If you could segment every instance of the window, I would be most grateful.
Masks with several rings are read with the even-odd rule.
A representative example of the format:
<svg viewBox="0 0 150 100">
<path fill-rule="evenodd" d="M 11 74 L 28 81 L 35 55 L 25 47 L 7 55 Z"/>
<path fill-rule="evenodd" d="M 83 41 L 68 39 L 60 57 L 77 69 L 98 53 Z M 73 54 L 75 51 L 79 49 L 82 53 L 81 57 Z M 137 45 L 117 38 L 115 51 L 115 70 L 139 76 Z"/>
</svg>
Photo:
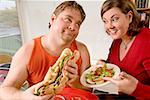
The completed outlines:
<svg viewBox="0 0 150 100">
<path fill-rule="evenodd" d="M 22 44 L 20 31 L 18 17 L 17 15 L 16 4 L 15 0 L 0 0 L 0 55 L 4 54 L 8 54 L 12 56 L 16 53 L 16 51 L 20 48 Z"/>
</svg>

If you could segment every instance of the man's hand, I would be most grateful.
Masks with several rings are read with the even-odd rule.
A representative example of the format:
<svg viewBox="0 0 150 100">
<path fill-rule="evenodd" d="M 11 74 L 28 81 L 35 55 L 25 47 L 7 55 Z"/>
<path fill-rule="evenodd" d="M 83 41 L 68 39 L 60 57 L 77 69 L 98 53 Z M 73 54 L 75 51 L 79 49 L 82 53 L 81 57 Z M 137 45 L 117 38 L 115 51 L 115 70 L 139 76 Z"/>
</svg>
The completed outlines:
<svg viewBox="0 0 150 100">
<path fill-rule="evenodd" d="M 70 87 L 74 87 L 75 84 L 72 83 L 76 82 L 74 83 L 78 82 L 79 85 L 79 78 L 78 71 L 78 67 L 76 63 L 74 61 L 70 60 L 71 61 L 68 61 L 67 65 L 65 67 L 65 71 L 67 72 L 67 76 L 69 79 L 69 81 L 67 83 Z M 77 84 L 76 83 L 76 85 L 77 85 Z"/>
<path fill-rule="evenodd" d="M 54 96 L 51 94 L 50 95 L 38 96 L 34 95 L 35 87 L 39 87 L 43 85 L 43 81 L 41 82 L 36 84 L 32 86 L 25 91 L 24 90 L 23 95 L 24 97 L 22 98 L 26 98 L 23 100 L 28 100 L 30 97 L 30 100 L 52 100 L 50 99 Z"/>
<path fill-rule="evenodd" d="M 67 73 L 68 78 L 69 76 L 69 82 L 68 80 L 67 85 L 73 88 L 76 88 L 86 90 L 91 91 L 91 89 L 83 86 L 80 82 L 80 77 L 78 73 L 78 68 L 77 64 L 73 61 L 69 60 L 71 61 L 68 61 L 68 65 L 66 67 L 65 65 L 65 70 Z"/>
</svg>

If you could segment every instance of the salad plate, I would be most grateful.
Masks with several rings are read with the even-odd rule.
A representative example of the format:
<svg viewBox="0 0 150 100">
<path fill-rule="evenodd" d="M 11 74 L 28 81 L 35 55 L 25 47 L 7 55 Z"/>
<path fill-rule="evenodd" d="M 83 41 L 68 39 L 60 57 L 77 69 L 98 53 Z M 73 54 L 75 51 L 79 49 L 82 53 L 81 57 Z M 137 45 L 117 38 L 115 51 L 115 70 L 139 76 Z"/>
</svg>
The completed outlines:
<svg viewBox="0 0 150 100">
<path fill-rule="evenodd" d="M 118 76 L 120 72 L 120 69 L 117 65 L 109 63 L 106 63 L 102 65 L 94 65 L 90 67 L 90 68 L 83 72 L 83 74 L 81 76 L 80 80 L 81 84 L 87 87 L 92 88 L 98 88 L 96 87 L 100 88 L 107 85 L 110 85 L 110 82 L 102 79 L 104 77 L 110 77 L 114 78 Z"/>
</svg>

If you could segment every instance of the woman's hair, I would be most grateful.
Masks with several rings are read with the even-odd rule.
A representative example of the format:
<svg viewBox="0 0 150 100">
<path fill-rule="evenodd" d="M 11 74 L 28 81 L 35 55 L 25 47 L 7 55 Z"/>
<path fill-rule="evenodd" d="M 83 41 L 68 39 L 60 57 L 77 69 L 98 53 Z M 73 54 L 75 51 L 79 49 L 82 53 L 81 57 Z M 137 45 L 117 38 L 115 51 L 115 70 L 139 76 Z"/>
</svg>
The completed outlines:
<svg viewBox="0 0 150 100">
<path fill-rule="evenodd" d="M 79 4 L 75 1 L 65 1 L 63 2 L 59 5 L 58 5 L 53 13 L 57 16 L 63 11 L 67 8 L 75 9 L 76 10 L 80 11 L 82 22 L 83 22 L 86 16 L 86 15 L 81 5 Z M 49 29 L 50 27 L 50 22 L 49 24 Z"/>
<path fill-rule="evenodd" d="M 137 11 L 135 6 L 132 1 L 128 0 L 106 0 L 103 4 L 101 10 L 101 17 L 103 17 L 103 14 L 107 11 L 114 7 L 115 7 L 119 8 L 122 13 L 126 14 L 130 11 L 134 12 L 133 13 L 133 16 L 132 21 L 129 26 L 128 31 L 128 35 L 130 36 L 134 36 L 138 34 L 140 29 L 140 17 Z"/>
</svg>

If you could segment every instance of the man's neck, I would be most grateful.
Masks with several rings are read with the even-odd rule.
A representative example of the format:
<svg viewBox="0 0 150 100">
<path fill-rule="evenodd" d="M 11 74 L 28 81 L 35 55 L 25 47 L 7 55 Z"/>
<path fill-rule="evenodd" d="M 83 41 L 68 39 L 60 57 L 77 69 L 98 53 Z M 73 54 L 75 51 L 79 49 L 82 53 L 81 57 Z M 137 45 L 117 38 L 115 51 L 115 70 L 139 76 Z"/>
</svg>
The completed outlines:
<svg viewBox="0 0 150 100">
<path fill-rule="evenodd" d="M 64 49 L 68 47 L 70 47 L 71 43 L 60 43 L 59 41 L 59 43 L 51 38 L 50 39 L 48 35 L 44 35 L 46 36 L 42 37 L 41 42 L 42 40 L 42 46 L 44 47 L 45 51 L 52 55 L 57 56 L 59 56 L 63 50 Z"/>
</svg>

